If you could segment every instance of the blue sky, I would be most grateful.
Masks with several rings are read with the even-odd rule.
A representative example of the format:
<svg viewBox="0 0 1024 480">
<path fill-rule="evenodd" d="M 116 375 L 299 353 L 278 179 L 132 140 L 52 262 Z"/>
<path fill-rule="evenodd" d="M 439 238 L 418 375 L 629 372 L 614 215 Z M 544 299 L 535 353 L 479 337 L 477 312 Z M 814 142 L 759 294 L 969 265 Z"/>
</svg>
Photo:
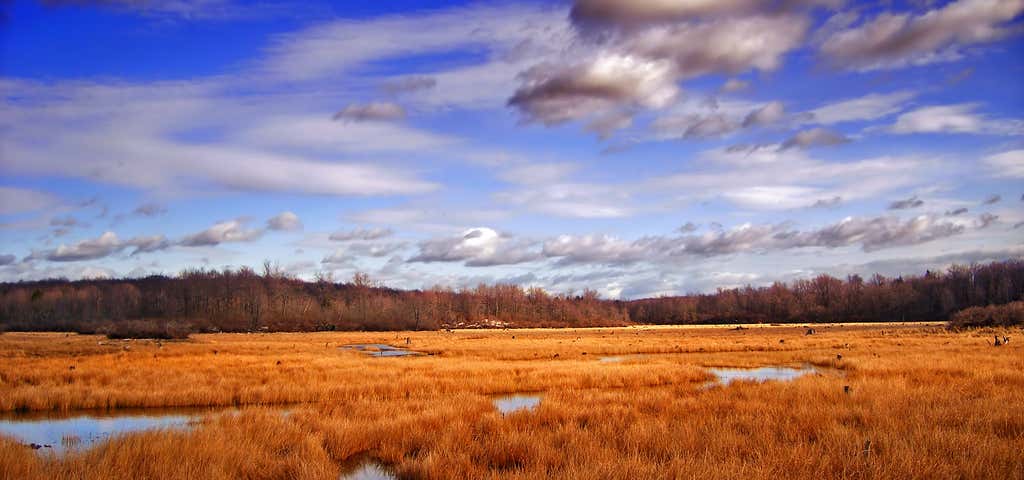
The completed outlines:
<svg viewBox="0 0 1024 480">
<path fill-rule="evenodd" d="M 55 1 L 5 3 L 7 20 L 0 37 L 0 281 L 177 273 L 185 268 L 258 267 L 266 259 L 305 279 L 324 271 L 344 280 L 358 270 L 394 287 L 471 286 L 479 282 L 511 282 L 563 292 L 592 288 L 611 299 L 682 293 L 828 274 L 902 274 L 1024 255 L 1024 0 L 860 3 L 837 0 L 751 1 L 577 0 L 573 2 L 367 2 L 352 4 L 184 0 L 167 2 Z"/>
</svg>

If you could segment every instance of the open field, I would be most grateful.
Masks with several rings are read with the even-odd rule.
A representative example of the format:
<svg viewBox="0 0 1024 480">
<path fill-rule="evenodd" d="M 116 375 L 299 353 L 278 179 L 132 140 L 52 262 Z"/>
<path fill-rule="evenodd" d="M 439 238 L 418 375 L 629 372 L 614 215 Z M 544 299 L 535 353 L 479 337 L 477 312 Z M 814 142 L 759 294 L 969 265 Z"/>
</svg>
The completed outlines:
<svg viewBox="0 0 1024 480">
<path fill-rule="evenodd" d="M 815 336 L 798 326 L 602 328 L 591 329 L 477 330 L 370 333 L 228 334 L 193 335 L 189 341 L 114 341 L 98 336 L 14 333 L 0 334 L 0 412 L 97 408 L 243 406 L 239 414 L 212 416 L 192 429 L 128 434 L 67 455 L 40 454 L 10 439 L 0 440 L 0 478 L 336 478 L 344 467 L 366 457 L 388 467 L 400 478 L 1024 478 L 1024 330 L 947 331 L 936 325 L 817 325 Z M 705 367 L 752 367 L 815 365 L 819 372 L 790 382 L 744 383 L 707 389 L 712 376 Z M 491 395 L 543 391 L 543 399 L 537 409 L 502 415 L 493 408 Z M 404 347 L 431 355 L 379 359 L 338 346 L 353 343 L 383 343 Z M 1003 347 L 990 346 L 995 332 L 1013 339 Z"/>
</svg>

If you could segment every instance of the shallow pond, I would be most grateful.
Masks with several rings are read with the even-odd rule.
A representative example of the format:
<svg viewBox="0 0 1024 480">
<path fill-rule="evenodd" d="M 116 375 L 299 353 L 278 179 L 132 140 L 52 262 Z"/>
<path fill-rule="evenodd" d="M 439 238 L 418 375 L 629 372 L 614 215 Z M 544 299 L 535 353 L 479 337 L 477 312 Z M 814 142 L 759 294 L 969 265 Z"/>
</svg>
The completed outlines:
<svg viewBox="0 0 1024 480">
<path fill-rule="evenodd" d="M 164 408 L 141 409 L 88 410 L 66 413 L 40 413 L 6 414 L 0 416 L 0 434 L 12 437 L 25 444 L 42 446 L 37 449 L 43 453 L 51 451 L 60 454 L 72 449 L 85 449 L 114 435 L 156 429 L 186 429 L 200 421 L 204 416 L 237 410 L 225 408 Z"/>
<path fill-rule="evenodd" d="M 503 415 L 518 411 L 525 410 L 529 411 L 534 409 L 541 403 L 542 394 L 514 394 L 510 395 L 502 395 L 493 398 L 493 402 L 498 411 Z"/>
<path fill-rule="evenodd" d="M 708 370 L 716 377 L 716 381 L 709 383 L 709 387 L 717 385 L 722 385 L 726 386 L 734 382 L 741 381 L 754 382 L 777 381 L 791 381 L 803 376 L 817 372 L 813 367 L 804 367 L 800 368 L 772 366 L 774 367 L 746 368 L 709 368 Z"/>
<path fill-rule="evenodd" d="M 424 353 L 410 350 L 385 344 L 351 344 L 337 347 L 343 350 L 352 350 L 359 351 L 368 355 L 379 357 L 393 357 L 408 356 L 425 355 Z"/>
</svg>

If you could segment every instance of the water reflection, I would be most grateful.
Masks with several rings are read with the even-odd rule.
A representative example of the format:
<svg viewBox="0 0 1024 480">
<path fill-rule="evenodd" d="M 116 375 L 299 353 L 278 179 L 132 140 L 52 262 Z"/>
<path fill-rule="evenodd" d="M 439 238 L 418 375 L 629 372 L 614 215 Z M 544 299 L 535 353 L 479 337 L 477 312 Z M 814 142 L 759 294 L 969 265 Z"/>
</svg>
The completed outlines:
<svg viewBox="0 0 1024 480">
<path fill-rule="evenodd" d="M 498 411 L 503 415 L 518 411 L 525 410 L 529 411 L 534 409 L 541 403 L 542 394 L 514 394 L 510 395 L 505 395 L 494 397 L 493 402 Z"/>
<path fill-rule="evenodd" d="M 425 355 L 424 353 L 401 348 L 385 344 L 351 344 L 338 347 L 344 350 L 352 350 L 361 352 L 371 356 L 384 357 L 397 357 L 404 356 Z"/>
<path fill-rule="evenodd" d="M 0 416 L 0 434 L 12 437 L 18 441 L 44 452 L 50 451 L 60 454 L 72 449 L 85 448 L 118 434 L 157 429 L 186 429 L 198 422 L 205 416 L 236 410 L 224 408 L 175 408 L 173 409 L 134 409 L 92 410 L 63 413 L 46 412 L 42 413 L 7 414 Z"/>
<path fill-rule="evenodd" d="M 815 372 L 814 367 L 804 367 L 800 368 L 786 367 L 774 367 L 746 368 L 710 368 L 709 371 L 716 377 L 716 381 L 707 386 L 721 385 L 726 386 L 738 381 L 758 382 L 773 381 L 791 381 L 795 379 Z"/>
<path fill-rule="evenodd" d="M 397 479 L 386 468 L 374 462 L 363 462 L 354 469 L 350 471 L 343 471 L 339 477 L 340 480 L 390 480 Z"/>
</svg>

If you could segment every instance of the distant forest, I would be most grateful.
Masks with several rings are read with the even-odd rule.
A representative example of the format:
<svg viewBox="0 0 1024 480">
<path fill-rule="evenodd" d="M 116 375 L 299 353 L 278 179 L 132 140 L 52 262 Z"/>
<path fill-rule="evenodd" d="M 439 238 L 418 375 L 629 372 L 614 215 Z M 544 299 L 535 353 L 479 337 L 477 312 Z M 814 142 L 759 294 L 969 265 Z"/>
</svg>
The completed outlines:
<svg viewBox="0 0 1024 480">
<path fill-rule="evenodd" d="M 358 274 L 343 284 L 323 275 L 310 282 L 289 277 L 268 262 L 261 273 L 246 267 L 236 270 L 188 270 L 175 277 L 155 276 L 135 279 L 53 280 L 0 284 L 0 329 L 15 331 L 68 331 L 125 336 L 181 337 L 194 332 L 312 331 L 335 330 L 413 330 L 473 327 L 577 327 L 640 324 L 783 323 L 915 321 L 944 321 L 965 308 L 1004 304 L 1024 299 L 1024 260 L 1009 260 L 985 265 L 954 266 L 943 272 L 925 272 L 922 276 L 890 278 L 875 275 L 867 280 L 855 274 L 843 279 L 827 275 L 763 287 L 720 289 L 715 293 L 653 298 L 629 301 L 601 299 L 595 291 L 556 295 L 539 288 L 526 289 L 513 285 L 484 285 L 460 290 L 438 287 L 425 290 L 400 291 L 375 284 L 364 274 Z"/>
</svg>

